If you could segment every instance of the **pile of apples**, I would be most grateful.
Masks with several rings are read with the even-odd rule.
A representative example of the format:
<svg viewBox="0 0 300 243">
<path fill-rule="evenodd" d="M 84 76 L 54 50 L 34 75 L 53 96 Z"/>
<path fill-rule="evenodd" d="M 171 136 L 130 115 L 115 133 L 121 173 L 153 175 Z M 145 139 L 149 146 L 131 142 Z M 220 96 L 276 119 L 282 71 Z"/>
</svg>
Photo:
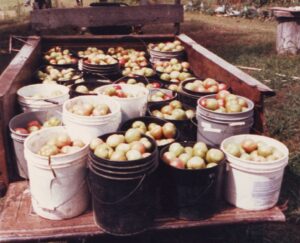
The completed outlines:
<svg viewBox="0 0 300 243">
<path fill-rule="evenodd" d="M 104 141 L 98 138 L 93 139 L 90 144 L 90 147 L 96 157 L 100 158 L 105 159 L 113 161 L 123 161 L 138 160 L 150 156 L 153 148 L 151 143 L 148 138 L 144 137 L 139 129 L 132 128 L 126 131 L 125 135 L 119 134 L 115 134 L 111 135 Z"/>
<path fill-rule="evenodd" d="M 240 143 L 230 143 L 225 147 L 225 151 L 234 156 L 243 160 L 251 161 L 256 162 L 268 162 L 277 160 L 283 157 L 283 153 L 274 147 L 269 145 L 266 143 L 262 141 L 255 141 L 252 139 L 246 139 Z"/>
<path fill-rule="evenodd" d="M 138 85 L 142 87 L 146 87 L 146 86 L 143 82 L 139 82 L 137 79 L 133 78 L 129 78 L 128 80 L 122 80 L 119 82 L 117 83 L 121 84 L 125 84 Z"/>
<path fill-rule="evenodd" d="M 162 85 L 158 82 L 156 81 L 154 81 L 146 85 L 146 88 L 151 89 L 161 88 Z"/>
<path fill-rule="evenodd" d="M 48 157 L 50 156 L 63 155 L 73 153 L 81 150 L 85 145 L 81 140 L 74 140 L 72 141 L 70 137 L 66 134 L 61 134 L 61 135 L 54 137 L 50 139 L 41 147 L 37 153 L 38 154 L 42 156 Z"/>
<path fill-rule="evenodd" d="M 145 58 L 146 53 L 143 51 L 138 51 L 134 49 L 126 49 L 122 47 L 117 47 L 113 48 L 109 48 L 107 53 L 117 59 L 118 59 L 121 66 L 126 68 L 127 67 L 132 68 L 136 66 L 140 67 L 144 67 L 148 65 L 148 63 L 146 57 Z"/>
<path fill-rule="evenodd" d="M 120 85 L 114 85 L 112 86 L 106 87 L 103 93 L 104 95 L 113 96 L 111 97 L 126 98 L 130 98 L 137 97 L 132 94 L 124 91 Z"/>
<path fill-rule="evenodd" d="M 132 67 L 127 67 L 122 71 L 122 75 L 127 76 L 134 76 L 136 75 L 140 76 L 151 77 L 155 75 L 155 71 L 153 69 L 148 67 L 143 67 L 136 66 Z"/>
<path fill-rule="evenodd" d="M 80 75 L 77 74 L 75 69 L 71 68 L 63 69 L 59 70 L 55 68 L 52 66 L 47 66 L 44 72 L 42 71 L 38 71 L 38 78 L 44 82 L 42 83 L 56 83 L 56 81 L 63 81 L 76 80 L 81 78 Z"/>
<path fill-rule="evenodd" d="M 155 68 L 155 70 L 161 73 L 171 73 L 172 71 L 187 72 L 189 71 L 190 65 L 188 62 L 179 62 L 179 60 L 175 58 L 173 58 L 169 61 L 158 61 L 153 64 Z"/>
<path fill-rule="evenodd" d="M 59 118 L 55 117 L 50 117 L 50 118 L 46 120 L 43 124 L 37 120 L 33 120 L 28 122 L 26 125 L 26 127 L 18 127 L 13 130 L 18 134 L 26 135 L 39 130 L 43 128 L 50 127 L 58 126 L 61 125 L 61 121 Z"/>
<path fill-rule="evenodd" d="M 181 120 L 192 119 L 195 115 L 195 114 L 194 110 L 191 109 L 185 110 L 181 102 L 177 100 L 173 100 L 168 104 L 164 106 L 159 110 L 154 110 L 151 112 L 153 116 L 163 119 L 172 120 Z"/>
<path fill-rule="evenodd" d="M 151 123 L 147 126 L 143 121 L 135 121 L 134 123 L 133 121 L 131 128 L 137 129 L 142 133 L 147 135 L 155 140 L 158 146 L 163 146 L 172 142 L 174 142 L 177 129 L 176 128 L 174 124 L 170 122 L 167 122 L 163 125 L 162 126 L 155 123 Z"/>
<path fill-rule="evenodd" d="M 82 51 L 78 51 L 78 53 L 77 53 L 79 57 L 84 58 L 90 56 L 88 55 L 97 54 L 104 54 L 104 51 L 95 47 L 88 47 L 86 50 Z"/>
<path fill-rule="evenodd" d="M 148 101 L 151 102 L 156 102 L 167 101 L 173 98 L 174 98 L 172 94 L 169 94 L 165 92 L 161 89 L 157 89 L 150 93 L 149 98 L 148 96 Z"/>
<path fill-rule="evenodd" d="M 180 41 L 176 40 L 172 42 L 160 43 L 156 44 L 150 43 L 148 46 L 149 49 L 152 50 L 162 52 L 178 52 L 184 50 L 184 46 L 182 45 Z"/>
<path fill-rule="evenodd" d="M 86 94 L 95 94 L 97 93 L 93 90 L 89 90 L 85 85 L 80 85 L 76 87 L 75 91 L 79 93 Z"/>
<path fill-rule="evenodd" d="M 180 90 L 180 86 L 176 84 L 171 84 L 167 86 L 167 90 L 168 88 L 169 90 L 179 92 Z"/>
<path fill-rule="evenodd" d="M 193 170 L 209 168 L 216 166 L 224 159 L 224 154 L 221 150 L 213 148 L 209 149 L 205 143 L 199 142 L 195 143 L 193 147 L 191 146 L 183 146 L 182 144 L 175 142 L 170 145 L 168 151 L 163 154 L 162 158 L 164 162 L 176 168 L 181 169 L 188 169 Z"/>
<path fill-rule="evenodd" d="M 249 110 L 248 104 L 246 100 L 243 98 L 233 94 L 226 90 L 221 91 L 215 95 L 215 98 L 204 98 L 200 100 L 200 105 L 205 108 L 219 113 L 231 113 L 244 112 L 248 110 Z"/>
<path fill-rule="evenodd" d="M 70 107 L 69 106 L 68 111 L 74 114 L 84 116 L 103 116 L 107 115 L 111 113 L 109 106 L 103 103 L 101 104 L 91 104 L 86 102 L 84 103 L 80 101 L 79 101 L 75 103 Z"/>
<path fill-rule="evenodd" d="M 202 92 L 212 93 L 216 93 L 222 90 L 226 90 L 227 89 L 227 85 L 223 83 L 219 83 L 215 80 L 210 78 L 208 78 L 203 81 L 199 80 L 198 79 L 190 82 L 187 82 L 184 86 L 184 88 L 190 91 L 204 93 Z"/>
<path fill-rule="evenodd" d="M 78 60 L 76 58 L 72 56 L 69 49 L 64 49 L 64 51 L 61 47 L 57 46 L 56 46 L 47 51 L 45 55 L 44 54 L 44 58 L 49 64 L 56 65 L 61 65 L 72 64 L 76 64 Z"/>
<path fill-rule="evenodd" d="M 169 61 L 159 61 L 154 64 L 155 70 L 160 73 L 161 73 L 160 78 L 161 79 L 165 81 L 171 81 L 169 82 L 179 83 L 191 77 L 192 75 L 188 72 L 190 65 L 188 62 L 180 62 L 176 59 L 174 58 Z"/>
<path fill-rule="evenodd" d="M 94 65 L 110 65 L 117 64 L 118 62 L 116 59 L 109 55 L 101 54 L 94 54 L 94 53 L 90 55 L 85 58 L 84 63 Z"/>
</svg>

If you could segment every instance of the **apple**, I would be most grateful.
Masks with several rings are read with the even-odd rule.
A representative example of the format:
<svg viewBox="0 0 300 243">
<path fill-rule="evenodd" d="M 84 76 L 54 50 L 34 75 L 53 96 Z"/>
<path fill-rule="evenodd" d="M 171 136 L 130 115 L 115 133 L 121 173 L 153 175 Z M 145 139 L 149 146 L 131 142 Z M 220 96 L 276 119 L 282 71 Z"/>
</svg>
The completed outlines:
<svg viewBox="0 0 300 243">
<path fill-rule="evenodd" d="M 206 161 L 209 163 L 218 163 L 224 159 L 224 155 L 222 151 L 218 149 L 212 148 L 208 150 L 206 154 Z"/>
<path fill-rule="evenodd" d="M 242 148 L 246 151 L 244 152 L 250 153 L 255 150 L 256 150 L 258 146 L 257 143 L 255 143 L 253 139 L 247 139 L 243 141 L 242 144 Z"/>
<path fill-rule="evenodd" d="M 142 158 L 142 154 L 137 150 L 129 150 L 126 154 L 127 161 L 128 160 L 137 160 Z"/>
<path fill-rule="evenodd" d="M 174 142 L 176 143 L 172 143 L 169 148 L 169 151 L 174 153 L 176 157 L 180 155 L 180 154 L 184 152 L 184 148 L 180 143 Z"/>
<path fill-rule="evenodd" d="M 126 138 L 122 135 L 118 134 L 112 134 L 114 135 L 110 135 L 106 140 L 106 144 L 111 147 L 114 148 L 118 146 L 119 144 L 124 143 L 125 139 Z"/>
<path fill-rule="evenodd" d="M 240 146 L 238 144 L 234 143 L 230 143 L 226 146 L 225 150 L 230 154 L 236 157 L 240 157 L 241 155 Z"/>
<path fill-rule="evenodd" d="M 201 157 L 195 156 L 191 158 L 187 161 L 187 169 L 202 169 L 206 167 L 206 165 L 204 161 Z"/>
<path fill-rule="evenodd" d="M 26 135 L 29 134 L 28 130 L 24 128 L 18 128 L 20 127 L 14 129 L 14 131 L 18 134 Z"/>
<path fill-rule="evenodd" d="M 178 158 L 176 158 L 172 160 L 169 164 L 174 167 L 180 169 L 185 169 L 185 163 Z"/>
<path fill-rule="evenodd" d="M 130 128 L 130 129 L 126 131 L 125 136 L 125 140 L 128 144 L 129 143 L 140 140 L 141 138 L 141 133 L 139 129 L 134 128 Z"/>
<path fill-rule="evenodd" d="M 176 134 L 176 128 L 174 124 L 170 122 L 165 123 L 162 127 L 162 132 L 164 137 L 169 138 L 174 138 Z"/>
</svg>

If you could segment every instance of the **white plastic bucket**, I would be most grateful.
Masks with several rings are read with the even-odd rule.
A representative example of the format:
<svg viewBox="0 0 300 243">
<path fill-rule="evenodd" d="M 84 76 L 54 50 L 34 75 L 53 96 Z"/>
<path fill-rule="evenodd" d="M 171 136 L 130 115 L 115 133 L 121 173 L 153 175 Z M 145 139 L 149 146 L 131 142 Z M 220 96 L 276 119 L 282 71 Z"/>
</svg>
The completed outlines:
<svg viewBox="0 0 300 243">
<path fill-rule="evenodd" d="M 121 122 L 121 109 L 120 104 L 113 99 L 104 95 L 100 95 L 94 96 L 87 95 L 83 96 L 76 97 L 65 102 L 63 106 L 63 122 L 69 134 L 72 139 L 81 139 L 83 142 L 88 143 L 94 138 L 104 134 L 112 132 L 116 132 Z M 105 104 L 109 106 L 111 112 L 107 115 L 101 116 L 83 116 L 72 113 L 69 111 L 70 107 L 79 102 L 86 102 L 90 104 Z"/>
<path fill-rule="evenodd" d="M 24 112 L 31 111 L 51 110 L 55 110 L 62 111 L 62 106 L 65 101 L 69 99 L 69 88 L 63 85 L 55 84 L 34 84 L 32 85 L 24 86 L 17 91 L 18 101 L 21 107 Z M 42 95 L 44 98 L 37 98 L 31 97 L 37 94 Z M 59 92 L 61 94 L 56 95 L 55 92 Z"/>
<path fill-rule="evenodd" d="M 237 97 L 245 99 L 248 105 L 249 109 L 244 112 L 232 113 L 218 113 L 205 108 L 200 105 L 200 101 L 203 99 L 216 97 L 214 95 L 209 95 L 200 98 L 197 103 L 197 108 L 196 115 L 198 127 L 197 132 L 197 141 L 202 141 L 211 146 L 219 146 L 223 140 L 234 135 L 249 133 L 254 122 L 253 116 L 254 112 L 254 103 L 250 100 L 244 97 Z"/>
<path fill-rule="evenodd" d="M 32 134 L 25 140 L 24 147 L 24 151 L 28 166 L 30 189 L 33 209 L 39 216 L 53 220 L 60 220 L 74 217 L 79 215 L 85 211 L 89 204 L 89 193 L 86 179 L 87 173 L 87 165 L 86 167 L 88 148 L 88 143 L 80 150 L 74 153 L 64 155 L 60 155 L 51 157 L 50 164 L 48 157 L 38 155 L 37 152 L 41 147 L 44 144 L 51 138 L 62 134 L 67 133 L 65 127 L 60 126 L 41 130 Z"/>
<path fill-rule="evenodd" d="M 221 145 L 221 149 L 226 155 L 227 160 L 225 197 L 228 202 L 240 208 L 250 210 L 264 210 L 272 207 L 276 204 L 278 200 L 283 177 L 284 169 L 288 162 L 289 152 L 287 147 L 282 143 L 274 139 L 268 137 L 256 135 L 244 134 L 246 135 L 241 135 L 233 136 L 224 140 Z M 225 149 L 229 143 L 240 143 L 246 139 L 252 139 L 255 141 L 261 141 L 279 150 L 284 156 L 280 159 L 269 162 L 258 162 L 243 160 L 228 153 Z"/>
<path fill-rule="evenodd" d="M 124 122 L 130 119 L 138 117 L 143 116 L 146 114 L 147 106 L 149 91 L 147 88 L 141 87 L 137 85 L 123 84 L 117 84 L 117 85 L 121 86 L 122 89 L 125 93 L 129 93 L 135 96 L 135 97 L 126 98 L 112 97 L 115 100 L 120 103 L 122 112 L 122 122 Z M 115 86 L 116 84 L 111 84 L 113 85 L 108 85 L 102 86 L 94 90 L 96 92 L 99 94 L 104 94 L 104 90 L 108 87 L 111 86 Z"/>
<path fill-rule="evenodd" d="M 24 127 L 29 122 L 35 120 L 39 121 L 41 124 L 51 117 L 56 117 L 60 119 L 61 121 L 61 113 L 57 111 L 53 111 L 49 110 L 51 111 L 42 111 L 30 112 L 22 113 L 12 118 L 9 123 L 9 127 L 11 134 L 11 139 L 12 137 L 14 147 L 15 155 L 17 166 L 19 176 L 23 178 L 28 179 L 28 174 L 27 163 L 24 156 L 24 143 L 25 139 L 30 135 L 24 134 L 19 134 L 15 132 L 16 127 L 17 128 Z"/>
</svg>

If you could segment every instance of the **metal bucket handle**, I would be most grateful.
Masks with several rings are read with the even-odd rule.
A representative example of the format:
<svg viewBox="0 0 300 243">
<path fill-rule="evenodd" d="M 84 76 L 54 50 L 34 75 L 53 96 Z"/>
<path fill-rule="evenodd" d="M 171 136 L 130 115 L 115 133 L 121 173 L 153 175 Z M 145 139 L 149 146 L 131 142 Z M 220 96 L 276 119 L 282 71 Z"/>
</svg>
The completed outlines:
<svg viewBox="0 0 300 243">
<path fill-rule="evenodd" d="M 143 176 L 137 184 L 137 185 L 134 189 L 124 196 L 119 199 L 116 200 L 111 202 L 105 201 L 104 201 L 93 194 L 93 197 L 95 197 L 97 201 L 98 201 L 103 204 L 110 205 L 115 205 L 120 203 L 131 197 L 140 187 L 144 181 L 146 177 L 146 174 L 143 175 Z M 88 179 L 89 188 L 91 188 L 90 184 L 90 180 Z"/>
</svg>

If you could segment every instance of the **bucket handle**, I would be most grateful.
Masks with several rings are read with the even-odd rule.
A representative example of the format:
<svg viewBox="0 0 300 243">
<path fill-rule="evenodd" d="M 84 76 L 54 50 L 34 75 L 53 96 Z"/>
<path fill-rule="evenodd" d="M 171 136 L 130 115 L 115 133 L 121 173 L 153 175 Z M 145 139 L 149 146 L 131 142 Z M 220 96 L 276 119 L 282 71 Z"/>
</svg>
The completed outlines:
<svg viewBox="0 0 300 243">
<path fill-rule="evenodd" d="M 41 206 L 36 198 L 31 194 L 32 199 L 33 199 L 40 208 L 45 211 L 56 211 L 57 209 L 58 208 L 62 206 L 74 198 L 74 197 L 78 192 L 78 190 L 82 188 L 85 184 L 87 180 L 87 176 L 86 176 L 81 183 L 78 189 L 76 190 L 75 191 L 70 197 L 61 203 L 55 206 L 50 207 L 52 208 Z M 52 184 L 54 180 L 53 178 L 50 183 L 50 191 L 52 188 Z"/>
<path fill-rule="evenodd" d="M 112 202 L 104 201 L 93 194 L 93 197 L 95 197 L 97 201 L 98 201 L 103 204 L 110 205 L 115 205 L 120 203 L 124 201 L 134 194 L 140 187 L 145 179 L 146 178 L 146 174 L 144 174 L 142 178 L 140 180 L 135 188 L 130 192 L 128 194 L 117 200 Z M 90 189 L 90 182 L 88 178 L 88 182 Z"/>
<path fill-rule="evenodd" d="M 215 174 L 212 174 L 210 177 L 210 182 L 208 186 L 202 191 L 200 195 L 198 195 L 198 197 L 192 202 L 191 203 L 180 206 L 179 207 L 179 208 L 183 208 L 190 207 L 195 205 L 202 199 L 203 195 L 205 195 L 210 188 L 211 190 L 211 188 L 215 181 Z"/>
</svg>

